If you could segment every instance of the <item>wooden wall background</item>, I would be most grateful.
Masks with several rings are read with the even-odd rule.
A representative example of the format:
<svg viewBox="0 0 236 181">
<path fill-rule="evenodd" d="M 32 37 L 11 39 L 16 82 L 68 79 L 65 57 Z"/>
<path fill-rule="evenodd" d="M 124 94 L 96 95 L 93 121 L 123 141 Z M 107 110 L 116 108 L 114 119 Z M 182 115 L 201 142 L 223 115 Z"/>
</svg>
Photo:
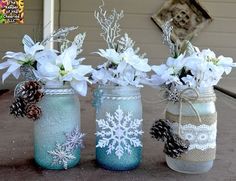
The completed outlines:
<svg viewBox="0 0 236 181">
<path fill-rule="evenodd" d="M 165 61 L 165 60 L 168 55 L 168 50 L 162 43 L 161 33 L 157 26 L 150 19 L 151 15 L 161 7 L 165 0 L 105 0 L 106 8 L 110 10 L 114 8 L 118 10 L 124 9 L 125 17 L 121 20 L 121 25 L 123 32 L 127 32 L 136 42 L 136 45 L 140 47 L 142 52 L 146 52 L 151 64 L 159 64 Z M 202 31 L 197 37 L 193 39 L 193 43 L 201 48 L 206 48 L 208 47 L 213 50 L 219 55 L 231 56 L 236 60 L 236 0 L 200 0 L 200 2 L 213 18 L 213 22 Z M 95 52 L 99 48 L 105 48 L 106 46 L 100 34 L 100 29 L 93 15 L 94 10 L 96 10 L 101 3 L 101 1 L 89 0 L 55 0 L 56 4 L 55 13 L 56 11 L 55 26 L 58 27 L 78 25 L 81 32 L 87 32 L 87 36 L 83 54 L 88 59 L 84 61 L 88 64 L 96 65 L 102 62 L 102 60 L 89 52 Z M 20 51 L 21 47 L 20 40 L 25 32 L 26 33 L 33 34 L 33 28 L 38 27 L 40 31 L 42 28 L 42 0 L 33 1 L 25 0 L 25 25 L 0 25 L 1 32 L 0 35 L 0 56 L 2 56 L 4 51 L 9 50 Z M 235 92 L 236 92 L 236 70 L 229 76 L 228 75 L 220 85 Z M 16 82 L 11 77 L 5 87 L 10 86 Z"/>
</svg>

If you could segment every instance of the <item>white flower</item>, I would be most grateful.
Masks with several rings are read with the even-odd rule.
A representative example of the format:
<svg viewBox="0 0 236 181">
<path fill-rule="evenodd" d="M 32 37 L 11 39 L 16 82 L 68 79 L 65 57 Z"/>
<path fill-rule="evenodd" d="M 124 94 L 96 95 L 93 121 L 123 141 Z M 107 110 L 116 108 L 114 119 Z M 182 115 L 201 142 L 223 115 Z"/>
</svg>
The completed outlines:
<svg viewBox="0 0 236 181">
<path fill-rule="evenodd" d="M 130 47 L 131 48 L 127 48 L 124 52 L 119 53 L 114 50 L 116 49 L 107 49 L 105 50 L 99 49 L 99 52 L 95 52 L 108 60 L 107 62 L 103 64 L 98 66 L 98 70 L 94 70 L 92 73 L 92 77 L 95 83 L 99 82 L 103 84 L 112 84 L 126 86 L 126 85 L 130 85 L 138 87 L 142 87 L 143 86 L 139 84 L 141 83 L 145 83 L 145 80 L 147 76 L 146 73 L 147 72 L 151 70 L 151 68 L 148 64 L 148 59 L 139 57 L 134 50 Z"/>
<path fill-rule="evenodd" d="M 181 71 L 183 68 L 186 61 L 184 58 L 184 55 L 180 55 L 179 57 L 175 59 L 176 58 L 169 57 L 166 64 L 163 64 L 159 66 L 152 66 L 152 70 L 157 74 L 152 76 L 150 81 L 151 81 L 153 85 L 158 86 L 160 86 L 164 84 L 167 85 L 173 83 L 175 83 L 181 85 L 182 83 L 180 80 L 179 75 L 181 72 Z"/>
<path fill-rule="evenodd" d="M 218 57 L 219 62 L 218 60 L 217 65 L 218 66 L 220 66 L 224 68 L 224 71 L 226 74 L 227 75 L 231 72 L 232 68 L 232 67 L 236 67 L 236 63 L 233 63 L 233 59 L 230 57 L 225 57 L 221 55 L 221 56 Z"/>
<path fill-rule="evenodd" d="M 73 43 L 72 46 L 64 50 L 64 51 L 61 55 L 57 56 L 52 50 L 45 50 L 45 52 L 43 52 L 37 55 L 37 59 L 38 63 L 37 70 L 35 71 L 35 75 L 39 78 L 47 82 L 49 81 L 60 82 L 67 81 L 65 82 L 70 82 L 70 84 L 80 95 L 85 96 L 87 92 L 87 82 L 89 82 L 88 77 L 84 76 L 92 71 L 92 67 L 88 65 L 80 65 L 81 59 L 79 60 L 76 59 L 77 53 L 77 46 Z"/>
<path fill-rule="evenodd" d="M 136 70 L 140 71 L 147 72 L 151 71 L 151 67 L 148 64 L 148 59 L 146 58 L 141 58 L 137 55 L 135 53 L 133 49 L 134 48 L 129 48 L 121 54 L 122 60 L 134 67 Z"/>
<path fill-rule="evenodd" d="M 109 49 L 103 50 L 104 49 L 99 49 L 99 52 L 95 52 L 98 54 L 102 57 L 103 57 L 112 62 L 116 64 L 118 64 L 122 61 L 121 60 L 120 54 L 113 49 Z"/>
<path fill-rule="evenodd" d="M 35 56 L 37 52 L 43 50 L 44 48 L 44 46 L 40 45 L 39 42 L 35 44 L 31 38 L 27 35 L 26 34 L 23 38 L 22 43 L 23 41 L 24 49 L 25 53 L 21 52 L 16 52 L 18 53 L 8 51 L 3 58 L 7 58 L 6 62 L 1 63 L 0 66 L 0 70 L 3 69 L 8 68 L 7 72 L 4 73 L 2 77 L 2 82 L 4 82 L 7 77 L 11 74 L 17 79 L 19 78 L 20 74 L 20 67 L 23 65 L 27 65 L 25 64 L 32 66 L 35 60 Z"/>
<path fill-rule="evenodd" d="M 166 65 L 167 66 L 170 73 L 174 75 L 180 74 L 179 73 L 184 66 L 186 62 L 186 59 L 184 58 L 184 54 L 182 54 L 180 55 L 176 58 L 169 57 L 167 60 Z"/>
<path fill-rule="evenodd" d="M 182 79 L 185 83 L 187 86 L 192 87 L 197 87 L 197 85 L 196 78 L 193 76 L 187 75 L 187 76 L 182 78 Z"/>
<path fill-rule="evenodd" d="M 98 70 L 93 70 L 92 73 L 93 83 L 95 83 L 99 82 L 103 84 L 105 84 L 109 81 L 111 81 L 112 77 L 111 72 L 105 69 L 105 68 L 101 68 Z"/>
</svg>

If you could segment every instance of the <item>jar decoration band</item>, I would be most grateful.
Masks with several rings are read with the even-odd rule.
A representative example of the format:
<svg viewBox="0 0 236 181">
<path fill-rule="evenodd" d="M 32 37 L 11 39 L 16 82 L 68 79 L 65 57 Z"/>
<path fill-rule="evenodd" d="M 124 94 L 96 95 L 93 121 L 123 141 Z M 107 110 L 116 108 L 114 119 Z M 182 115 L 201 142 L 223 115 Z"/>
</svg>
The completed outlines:
<svg viewBox="0 0 236 181">
<path fill-rule="evenodd" d="M 181 160 L 194 161 L 206 161 L 215 159 L 216 148 L 216 144 L 217 122 L 217 114 L 216 112 L 212 114 L 205 115 L 201 115 L 201 123 L 199 123 L 199 119 L 197 117 L 193 116 L 182 116 L 181 121 L 182 126 L 179 126 L 179 116 L 173 114 L 169 112 L 166 112 L 166 119 L 170 120 L 171 121 L 171 125 L 174 133 L 178 133 L 179 127 L 181 130 L 181 135 L 185 139 L 187 139 L 190 143 L 187 154 L 183 154 L 181 157 L 177 158 Z"/>
</svg>

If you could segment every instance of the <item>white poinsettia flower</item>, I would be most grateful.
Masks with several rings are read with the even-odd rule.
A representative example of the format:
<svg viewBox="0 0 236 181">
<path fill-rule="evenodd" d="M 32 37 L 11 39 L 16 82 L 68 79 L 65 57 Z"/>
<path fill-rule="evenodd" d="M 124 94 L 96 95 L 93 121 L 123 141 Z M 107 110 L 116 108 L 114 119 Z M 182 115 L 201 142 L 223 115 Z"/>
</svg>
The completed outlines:
<svg viewBox="0 0 236 181">
<path fill-rule="evenodd" d="M 201 57 L 197 57 L 199 56 L 191 55 L 193 56 L 186 57 L 185 60 L 184 68 L 187 70 L 190 70 L 193 75 L 194 75 L 200 72 L 205 72 L 207 69 L 207 62 Z"/>
<path fill-rule="evenodd" d="M 216 57 L 215 53 L 209 49 L 203 49 L 200 53 L 199 51 L 199 55 L 205 59 L 206 60 L 215 59 Z"/>
<path fill-rule="evenodd" d="M 116 49 L 110 49 L 102 50 L 104 49 L 99 49 L 99 52 L 94 52 L 100 55 L 102 57 L 106 58 L 107 60 L 112 62 L 116 64 L 119 64 L 121 61 L 122 60 L 119 53 L 114 50 Z"/>
<path fill-rule="evenodd" d="M 196 77 L 190 75 L 186 75 L 188 76 L 181 78 L 181 79 L 185 84 L 186 85 L 190 87 L 197 87 Z"/>
<path fill-rule="evenodd" d="M 184 58 L 184 54 L 179 55 L 177 58 L 170 57 L 167 59 L 166 66 L 173 71 L 173 74 L 178 74 L 180 71 L 184 66 L 186 62 L 186 59 Z"/>
<path fill-rule="evenodd" d="M 147 78 L 146 72 L 151 71 L 151 67 L 148 64 L 148 59 L 146 58 L 142 58 L 136 54 L 132 47 L 130 47 L 119 53 L 114 50 L 116 49 L 107 49 L 105 50 L 99 49 L 99 52 L 95 52 L 108 60 L 107 62 L 103 64 L 98 66 L 98 70 L 94 70 L 92 73 L 93 82 L 96 83 L 98 82 L 102 84 L 110 84 L 126 86 L 126 85 L 130 85 L 138 87 L 141 87 L 140 83 L 145 83 Z"/>
<path fill-rule="evenodd" d="M 218 60 L 217 65 L 218 66 L 220 66 L 224 68 L 224 71 L 226 74 L 227 75 L 231 72 L 232 68 L 232 67 L 236 67 L 236 63 L 233 63 L 233 59 L 230 57 L 225 57 L 221 55 L 221 56 L 218 57 L 219 62 Z"/>
<path fill-rule="evenodd" d="M 92 75 L 93 83 L 95 83 L 99 82 L 103 84 L 106 84 L 113 79 L 112 78 L 111 72 L 103 68 L 98 69 L 100 70 L 94 70 L 92 71 Z"/>
<path fill-rule="evenodd" d="M 164 78 L 166 77 L 162 77 L 163 74 L 168 72 L 167 69 L 168 71 L 168 66 L 167 68 L 166 64 L 162 64 L 158 66 L 154 65 L 153 64 L 152 69 L 155 73 L 156 74 L 152 75 L 150 80 L 151 84 L 153 84 L 155 86 L 159 86 L 163 84 L 165 84 L 168 79 L 169 78 L 165 79 Z"/>
<path fill-rule="evenodd" d="M 23 65 L 27 65 L 31 66 L 34 64 L 35 60 L 35 55 L 36 55 L 38 51 L 40 51 L 44 49 L 44 46 L 40 45 L 38 41 L 38 43 L 34 43 L 32 39 L 27 35 L 25 35 L 22 40 L 24 47 L 24 53 L 22 52 L 12 52 L 8 51 L 3 58 L 3 59 L 6 58 L 7 59 L 6 62 L 1 63 L 0 66 L 0 70 L 3 69 L 8 68 L 7 72 L 4 73 L 2 77 L 2 82 L 4 82 L 7 77 L 11 74 L 17 79 L 19 78 L 20 74 L 20 67 Z"/>
<path fill-rule="evenodd" d="M 76 58 L 77 54 L 77 46 L 73 44 L 69 48 L 65 49 L 63 53 L 62 54 L 57 56 L 54 51 L 45 50 L 45 52 L 41 52 L 37 57 L 38 64 L 37 69 L 34 74 L 40 79 L 47 82 L 64 82 L 62 81 L 70 82 L 71 87 L 73 87 L 80 95 L 85 96 L 87 92 L 87 82 L 89 82 L 89 79 L 85 75 L 89 73 L 93 70 L 91 66 L 89 65 L 81 65 L 77 62 L 81 62 L 81 59 L 77 60 Z"/>
<path fill-rule="evenodd" d="M 175 58 L 169 57 L 166 64 L 162 64 L 158 66 L 152 66 L 152 70 L 157 74 L 151 77 L 151 79 L 152 83 L 156 85 L 154 86 L 159 86 L 163 84 L 165 84 L 167 85 L 172 83 L 179 84 L 181 85 L 182 83 L 178 77 L 181 71 L 184 66 L 184 62 L 186 62 L 184 59 L 184 55 L 181 55 L 177 58 Z"/>
<path fill-rule="evenodd" d="M 168 70 L 168 66 L 166 64 L 162 64 L 158 66 L 154 65 L 151 67 L 154 72 L 158 75 L 162 75 L 164 73 Z"/>
<path fill-rule="evenodd" d="M 122 60 L 126 62 L 128 64 L 132 66 L 137 70 L 140 71 L 147 72 L 151 71 L 151 67 L 148 64 L 148 59 L 146 58 L 141 58 L 137 55 L 136 54 L 134 50 L 132 49 L 134 48 L 128 48 L 127 50 L 122 53 L 121 54 Z"/>
</svg>

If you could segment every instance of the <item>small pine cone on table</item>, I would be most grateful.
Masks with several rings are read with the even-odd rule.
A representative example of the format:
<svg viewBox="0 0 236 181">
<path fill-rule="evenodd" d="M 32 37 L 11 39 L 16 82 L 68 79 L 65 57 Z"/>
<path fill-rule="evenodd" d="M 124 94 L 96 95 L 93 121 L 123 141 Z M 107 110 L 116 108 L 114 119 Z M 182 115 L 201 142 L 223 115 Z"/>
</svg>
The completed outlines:
<svg viewBox="0 0 236 181">
<path fill-rule="evenodd" d="M 33 102 L 34 103 L 39 102 L 44 95 L 40 90 L 41 88 L 42 90 L 42 87 L 40 83 L 36 81 L 30 81 L 26 82 L 20 94 L 20 98 L 21 96 L 25 101 L 25 102 L 29 103 Z"/>
<path fill-rule="evenodd" d="M 24 117 L 25 115 L 25 109 L 26 105 L 25 101 L 21 98 L 19 97 L 18 99 L 17 97 L 10 107 L 10 114 L 14 115 L 16 117 L 20 117 L 18 116 Z"/>
<path fill-rule="evenodd" d="M 35 104 L 30 104 L 26 106 L 26 114 L 27 118 L 31 119 L 36 120 L 40 118 L 41 114 L 42 113 L 41 108 L 40 108 Z"/>
</svg>

